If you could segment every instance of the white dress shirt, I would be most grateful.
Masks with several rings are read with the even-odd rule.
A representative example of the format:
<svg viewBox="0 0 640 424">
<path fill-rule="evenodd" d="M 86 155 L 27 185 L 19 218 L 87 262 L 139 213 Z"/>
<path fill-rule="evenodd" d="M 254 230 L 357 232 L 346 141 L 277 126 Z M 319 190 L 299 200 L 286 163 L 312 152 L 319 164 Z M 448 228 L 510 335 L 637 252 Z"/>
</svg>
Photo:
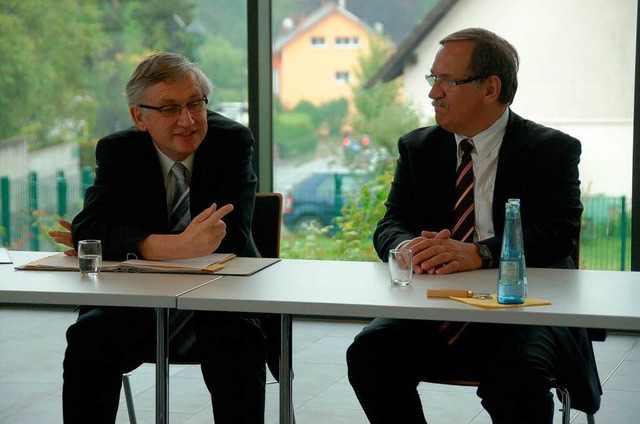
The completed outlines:
<svg viewBox="0 0 640 424">
<path fill-rule="evenodd" d="M 499 152 L 506 129 L 510 110 L 506 108 L 500 118 L 484 131 L 472 137 L 475 148 L 471 152 L 471 157 L 473 162 L 475 218 L 474 241 L 480 241 L 494 236 L 495 232 L 493 224 L 492 211 L 494 190 Z M 461 160 L 461 153 L 459 147 L 460 141 L 469 137 L 455 134 L 458 154 L 458 165 Z"/>
<path fill-rule="evenodd" d="M 154 141 L 154 146 L 156 149 L 164 178 L 164 182 L 166 193 L 166 198 L 168 215 L 167 219 L 169 219 L 173 205 L 173 200 L 176 189 L 176 185 L 175 176 L 171 169 L 176 162 L 160 151 Z M 192 173 L 194 158 L 194 154 L 191 155 L 181 162 L 187 169 L 187 181 L 190 182 Z"/>
</svg>

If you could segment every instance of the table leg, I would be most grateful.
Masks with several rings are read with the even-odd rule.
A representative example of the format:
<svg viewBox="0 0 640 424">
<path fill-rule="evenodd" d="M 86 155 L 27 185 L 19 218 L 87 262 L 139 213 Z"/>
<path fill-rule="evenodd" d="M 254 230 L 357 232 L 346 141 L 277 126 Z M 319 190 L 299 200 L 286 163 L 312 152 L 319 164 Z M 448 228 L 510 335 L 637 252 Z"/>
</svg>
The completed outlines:
<svg viewBox="0 0 640 424">
<path fill-rule="evenodd" d="M 280 406 L 280 423 L 285 424 L 293 424 L 292 391 L 292 358 L 291 339 L 292 323 L 290 314 L 281 314 L 281 344 L 279 378 Z"/>
<path fill-rule="evenodd" d="M 166 424 L 169 420 L 169 374 L 168 345 L 169 341 L 168 336 L 168 318 L 169 312 L 168 308 L 156 308 L 156 337 L 157 341 L 156 350 L 156 424 Z"/>
</svg>

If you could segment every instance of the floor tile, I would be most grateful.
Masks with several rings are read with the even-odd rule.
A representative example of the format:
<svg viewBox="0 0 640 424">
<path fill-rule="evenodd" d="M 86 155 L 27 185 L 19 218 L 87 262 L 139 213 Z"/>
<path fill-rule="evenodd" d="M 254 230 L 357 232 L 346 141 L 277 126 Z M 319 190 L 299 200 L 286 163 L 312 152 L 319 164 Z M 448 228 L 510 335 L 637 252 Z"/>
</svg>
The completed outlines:
<svg viewBox="0 0 640 424">
<path fill-rule="evenodd" d="M 636 392 L 640 401 L 640 375 L 640 361 L 624 361 L 618 368 L 605 384 L 606 390 Z"/>
<path fill-rule="evenodd" d="M 62 360 L 64 355 L 66 328 L 77 318 L 72 308 L 17 308 L 0 306 L 0 323 L 12 323 L 0 327 L 0 424 L 61 423 Z M 367 320 L 316 320 L 306 317 L 293 319 L 294 405 L 298 424 L 358 424 L 368 422 L 348 382 L 344 353 L 354 337 L 367 324 Z M 636 335 L 611 333 L 605 342 L 593 343 L 601 377 L 605 383 L 601 409 L 596 415 L 597 424 L 633 424 L 640 414 L 640 338 Z M 418 390 L 430 424 L 489 424 L 490 420 L 475 393 L 475 388 L 421 383 Z M 209 396 L 197 365 L 170 365 L 170 421 L 174 424 L 198 424 L 211 423 L 212 412 Z M 144 364 L 130 375 L 134 398 L 139 423 L 155 422 L 155 364 Z M 277 424 L 279 420 L 279 384 L 267 384 L 265 424 Z M 121 424 L 129 422 L 123 395 L 116 423 Z M 585 415 L 574 410 L 572 424 L 587 424 Z M 555 415 L 554 424 L 560 424 L 561 413 Z M 268 381 L 275 381 L 269 374 Z"/>
</svg>

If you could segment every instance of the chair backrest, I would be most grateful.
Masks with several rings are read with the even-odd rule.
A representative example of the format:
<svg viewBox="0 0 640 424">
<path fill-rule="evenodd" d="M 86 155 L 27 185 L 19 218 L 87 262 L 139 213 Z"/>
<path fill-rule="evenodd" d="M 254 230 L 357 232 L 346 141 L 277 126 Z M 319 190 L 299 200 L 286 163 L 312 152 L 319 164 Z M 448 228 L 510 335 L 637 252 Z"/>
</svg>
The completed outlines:
<svg viewBox="0 0 640 424">
<path fill-rule="evenodd" d="M 280 241 L 282 217 L 282 207 L 283 199 L 281 193 L 266 192 L 256 194 L 254 211 L 251 229 L 255 244 L 262 257 L 273 258 L 278 258 L 280 255 Z"/>
<path fill-rule="evenodd" d="M 256 246 L 262 257 L 279 258 L 280 254 L 280 239 L 282 216 L 282 207 L 283 199 L 281 193 L 256 193 L 253 219 L 252 224 L 252 233 Z M 278 379 L 279 374 L 281 330 L 282 326 L 280 314 L 267 314 L 261 318 L 261 325 L 267 340 L 267 348 L 266 363 L 272 375 Z"/>
<path fill-rule="evenodd" d="M 578 241 L 574 250 L 571 255 L 571 257 L 574 262 L 576 269 L 580 269 L 580 236 L 578 236 Z"/>
</svg>

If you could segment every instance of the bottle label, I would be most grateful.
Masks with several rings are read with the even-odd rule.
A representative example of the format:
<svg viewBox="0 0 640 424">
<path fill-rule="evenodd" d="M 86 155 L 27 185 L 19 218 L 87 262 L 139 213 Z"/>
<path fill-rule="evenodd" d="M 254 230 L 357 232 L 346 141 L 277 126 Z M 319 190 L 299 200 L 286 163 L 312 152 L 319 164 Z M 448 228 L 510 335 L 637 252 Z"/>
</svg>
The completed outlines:
<svg viewBox="0 0 640 424">
<path fill-rule="evenodd" d="M 510 284 L 518 284 L 519 280 L 519 261 L 502 261 L 500 265 L 500 282 Z"/>
</svg>

